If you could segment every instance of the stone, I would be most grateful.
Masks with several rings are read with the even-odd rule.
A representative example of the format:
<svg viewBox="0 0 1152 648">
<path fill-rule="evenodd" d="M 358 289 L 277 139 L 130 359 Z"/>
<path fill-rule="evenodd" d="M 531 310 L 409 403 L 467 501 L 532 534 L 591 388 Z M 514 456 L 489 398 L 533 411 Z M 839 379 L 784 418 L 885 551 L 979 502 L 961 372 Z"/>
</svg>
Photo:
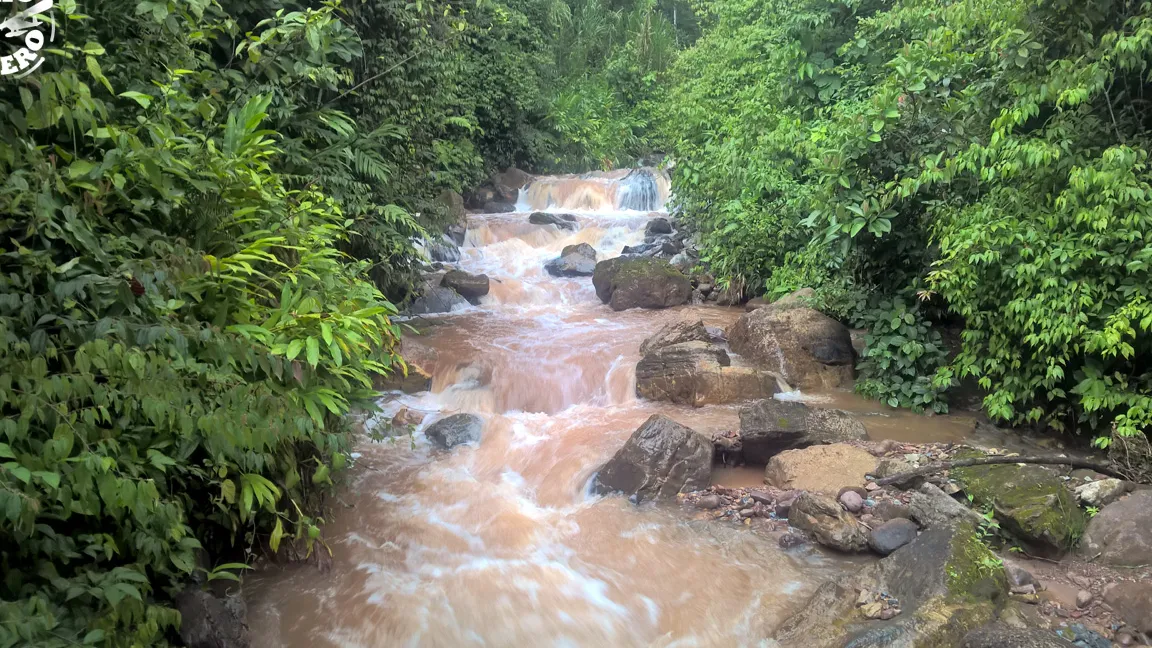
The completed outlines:
<svg viewBox="0 0 1152 648">
<path fill-rule="evenodd" d="M 597 252 L 592 246 L 586 243 L 565 246 L 558 258 L 552 260 L 545 264 L 546 271 L 551 275 L 568 277 L 577 276 L 593 276 L 596 266 Z"/>
<path fill-rule="evenodd" d="M 745 305 L 745 311 L 749 312 L 769 306 L 772 303 L 761 297 L 756 297 L 749 300 Z"/>
<path fill-rule="evenodd" d="M 497 193 L 493 187 L 489 186 L 481 186 L 467 193 L 464 198 L 466 207 L 473 209 L 482 209 L 485 204 L 498 199 Z"/>
<path fill-rule="evenodd" d="M 811 288 L 801 288 L 785 296 L 778 299 L 770 304 L 773 308 L 780 309 L 787 309 L 797 307 L 807 307 L 816 296 L 815 290 Z"/>
<path fill-rule="evenodd" d="M 872 509 L 872 514 L 878 519 L 885 522 L 893 519 L 904 518 L 911 518 L 911 509 L 906 505 L 901 502 L 894 500 L 880 500 Z"/>
<path fill-rule="evenodd" d="M 1020 587 L 1032 585 L 1037 585 L 1034 576 L 1028 571 L 1015 565 L 1005 562 L 1005 569 L 1010 587 Z"/>
<path fill-rule="evenodd" d="M 196 586 L 190 586 L 175 596 L 175 606 L 181 617 L 179 636 L 184 645 L 190 648 L 247 648 L 250 644 L 249 631 L 246 620 L 246 606 L 240 595 L 230 595 L 222 599 Z"/>
<path fill-rule="evenodd" d="M 875 458 L 860 448 L 843 444 L 833 444 L 783 451 L 770 459 L 765 471 L 765 481 L 771 486 L 782 489 L 808 490 L 835 495 L 845 486 L 863 487 L 865 476 L 875 468 Z"/>
<path fill-rule="evenodd" d="M 487 214 L 510 213 L 515 212 L 515 207 L 514 203 L 510 201 L 494 200 L 485 203 L 481 209 L 482 212 Z"/>
<path fill-rule="evenodd" d="M 451 223 L 457 223 L 462 222 L 466 216 L 464 199 L 459 193 L 447 188 L 443 188 L 439 194 L 438 201 L 445 210 Z"/>
<path fill-rule="evenodd" d="M 869 535 L 868 543 L 870 548 L 881 555 L 886 556 L 915 539 L 918 533 L 918 526 L 910 520 L 902 518 L 895 518 L 872 529 Z"/>
<path fill-rule="evenodd" d="M 745 367 L 731 367 L 729 357 L 723 349 L 708 342 L 692 341 L 659 347 L 643 356 L 636 368 L 636 394 L 642 398 L 686 404 L 698 407 L 711 404 L 721 404 L 767 397 L 779 391 L 774 375 Z"/>
<path fill-rule="evenodd" d="M 673 230 L 671 223 L 667 218 L 661 217 L 656 217 L 649 220 L 645 228 L 645 232 L 646 236 L 650 236 L 664 234 L 671 234 Z"/>
<path fill-rule="evenodd" d="M 811 492 L 802 492 L 790 508 L 788 519 L 791 526 L 810 533 L 821 544 L 837 550 L 850 553 L 864 551 L 868 545 L 867 531 L 859 521 L 844 511 L 833 497 Z"/>
<path fill-rule="evenodd" d="M 983 517 L 946 494 L 933 484 L 929 483 L 924 483 L 912 494 L 909 503 L 912 518 L 924 528 L 938 528 L 949 527 L 958 522 L 966 521 L 977 525 L 984 521 Z"/>
<path fill-rule="evenodd" d="M 416 363 L 407 363 L 406 371 L 402 370 L 386 376 L 379 374 L 374 375 L 374 388 L 379 391 L 398 391 L 408 394 L 414 394 L 431 390 L 432 379 L 431 375 Z"/>
<path fill-rule="evenodd" d="M 1103 508 L 1089 521 L 1081 543 L 1081 552 L 1087 559 L 1118 567 L 1134 567 L 1152 565 L 1152 490 L 1142 490 L 1133 493 Z"/>
<path fill-rule="evenodd" d="M 705 495 L 696 500 L 695 505 L 697 508 L 707 510 L 719 508 L 722 504 L 722 500 L 718 494 L 711 494 Z"/>
<path fill-rule="evenodd" d="M 408 314 L 413 315 L 444 313 L 468 307 L 468 301 L 453 289 L 441 285 L 445 273 L 430 273 L 424 275 L 416 296 L 404 311 Z"/>
<path fill-rule="evenodd" d="M 1114 478 L 1107 478 L 1093 481 L 1075 487 L 1074 491 L 1079 500 L 1086 505 L 1101 508 L 1116 501 L 1130 490 L 1130 483 Z"/>
<path fill-rule="evenodd" d="M 784 450 L 807 447 L 812 445 L 837 443 L 867 439 L 867 433 L 863 425 L 848 413 L 837 410 L 809 406 L 801 402 L 766 399 L 745 406 L 740 409 L 740 436 L 745 460 L 751 463 L 764 464 L 773 456 Z"/>
<path fill-rule="evenodd" d="M 1055 471 L 1036 465 L 1000 464 L 957 468 L 952 470 L 951 475 L 978 504 L 991 507 L 1002 528 L 1016 536 L 1031 554 L 1054 557 L 1061 556 L 1074 545 L 1084 532 L 1087 517 Z"/>
<path fill-rule="evenodd" d="M 455 263 L 459 261 L 461 257 L 460 250 L 455 242 L 442 236 L 441 238 L 425 240 L 423 243 L 424 248 L 430 260 L 435 262 L 450 263 Z"/>
<path fill-rule="evenodd" d="M 518 200 L 520 190 L 534 180 L 534 176 L 514 167 L 509 167 L 502 172 L 495 174 L 491 177 L 491 183 L 498 197 L 502 200 L 514 203 Z"/>
<path fill-rule="evenodd" d="M 451 449 L 459 445 L 480 442 L 485 421 L 480 417 L 473 414 L 461 413 L 442 418 L 428 427 L 425 434 L 431 442 L 442 449 Z"/>
<path fill-rule="evenodd" d="M 593 283 L 600 300 L 616 311 L 634 308 L 659 309 L 684 304 L 689 300 L 692 290 L 689 278 L 662 259 L 627 257 L 618 257 L 597 263 L 593 276 Z"/>
<path fill-rule="evenodd" d="M 459 270 L 450 270 L 442 278 L 441 285 L 454 290 L 471 303 L 475 304 L 482 297 L 488 294 L 490 287 L 489 277 L 485 274 L 478 275 Z"/>
<path fill-rule="evenodd" d="M 771 307 L 758 309 L 743 315 L 729 328 L 728 335 L 732 350 L 750 361 L 778 374 L 793 387 L 804 389 L 839 388 L 852 384 L 855 355 L 848 329 L 838 322 L 811 308 L 799 307 L 784 309 Z"/>
<path fill-rule="evenodd" d="M 1078 590 L 1076 598 L 1076 604 L 1078 608 L 1086 608 L 1094 599 L 1093 593 L 1087 590 Z"/>
<path fill-rule="evenodd" d="M 711 342 L 712 338 L 702 320 L 681 320 L 666 324 L 654 334 L 643 341 L 640 347 L 640 355 L 646 355 L 663 347 L 689 342 Z"/>
<path fill-rule="evenodd" d="M 839 501 L 848 512 L 853 513 L 859 513 L 864 506 L 863 499 L 859 494 L 852 490 L 849 490 L 842 493 L 839 497 Z"/>
<path fill-rule="evenodd" d="M 447 226 L 445 232 L 445 237 L 458 247 L 464 245 L 466 239 L 467 229 L 466 224 L 456 223 Z"/>
<path fill-rule="evenodd" d="M 712 463 L 712 444 L 703 436 L 691 429 L 661 415 L 653 415 L 633 433 L 626 443 L 600 470 L 594 480 L 593 491 L 599 494 L 619 492 L 634 498 L 637 502 L 674 499 L 677 493 L 706 489 L 710 482 Z"/>
<path fill-rule="evenodd" d="M 574 215 L 561 213 L 541 212 L 533 212 L 528 219 L 529 223 L 539 225 L 553 225 L 563 230 L 569 230 L 573 231 L 578 228 L 577 219 Z"/>
<path fill-rule="evenodd" d="M 961 644 L 960 648 L 1073 648 L 1074 644 L 1049 631 L 1032 628 L 1015 628 L 1002 623 L 995 623 L 974 630 L 965 635 Z"/>
<path fill-rule="evenodd" d="M 1110 585 L 1103 592 L 1103 600 L 1113 608 L 1114 612 L 1130 626 L 1138 632 L 1147 633 L 1152 633 L 1152 583 L 1145 581 L 1141 582 L 1121 582 Z"/>
<path fill-rule="evenodd" d="M 392 427 L 398 429 L 406 429 L 412 427 L 419 426 L 423 421 L 425 414 L 402 406 L 396 413 L 391 420 Z"/>
</svg>

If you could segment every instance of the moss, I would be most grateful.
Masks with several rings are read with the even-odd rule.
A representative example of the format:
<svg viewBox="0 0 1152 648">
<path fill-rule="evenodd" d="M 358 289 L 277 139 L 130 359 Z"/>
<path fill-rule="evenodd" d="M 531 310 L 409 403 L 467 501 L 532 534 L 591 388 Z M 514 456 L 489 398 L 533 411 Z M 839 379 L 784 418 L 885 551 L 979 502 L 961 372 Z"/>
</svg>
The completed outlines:
<svg viewBox="0 0 1152 648">
<path fill-rule="evenodd" d="M 996 598 L 1007 588 L 1007 581 L 1002 562 L 980 539 L 974 527 L 966 524 L 957 527 L 950 545 L 950 555 L 945 567 L 949 596 L 949 600 L 960 601 L 988 600 Z"/>
<path fill-rule="evenodd" d="M 685 275 L 665 261 L 653 258 L 633 258 L 622 261 L 615 275 L 616 281 L 624 281 L 633 278 L 641 278 L 656 275 L 663 275 L 676 278 L 686 277 Z"/>
</svg>

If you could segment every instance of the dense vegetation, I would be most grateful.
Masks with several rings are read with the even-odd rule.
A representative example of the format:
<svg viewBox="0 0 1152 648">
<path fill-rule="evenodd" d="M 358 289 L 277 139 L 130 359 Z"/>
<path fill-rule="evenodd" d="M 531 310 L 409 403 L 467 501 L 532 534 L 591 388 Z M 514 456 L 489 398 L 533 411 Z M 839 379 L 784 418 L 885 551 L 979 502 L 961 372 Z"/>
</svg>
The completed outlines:
<svg viewBox="0 0 1152 648">
<path fill-rule="evenodd" d="M 324 489 L 349 458 L 343 413 L 372 399 L 372 376 L 403 370 L 394 315 L 422 264 L 413 242 L 448 223 L 444 191 L 465 191 L 508 164 L 542 172 L 622 167 L 658 151 L 671 154 L 677 210 L 697 235 L 703 269 L 750 296 L 813 287 L 822 310 L 871 331 L 859 367 L 861 392 L 896 406 L 944 410 L 949 387 L 974 377 L 987 392 L 986 411 L 1001 419 L 1093 434 L 1139 434 L 1152 420 L 1150 127 L 1144 87 L 1152 40 L 1152 7 L 1134 1 L 800 0 L 545 0 L 296 2 L 136 0 L 130 4 L 57 2 L 57 47 L 34 76 L 3 81 L 0 135 L 0 283 L 0 562 L 0 645 L 154 645 L 175 639 L 171 597 L 195 577 L 232 578 L 253 556 L 290 547 L 300 555 L 323 550 L 318 506 Z"/>
</svg>

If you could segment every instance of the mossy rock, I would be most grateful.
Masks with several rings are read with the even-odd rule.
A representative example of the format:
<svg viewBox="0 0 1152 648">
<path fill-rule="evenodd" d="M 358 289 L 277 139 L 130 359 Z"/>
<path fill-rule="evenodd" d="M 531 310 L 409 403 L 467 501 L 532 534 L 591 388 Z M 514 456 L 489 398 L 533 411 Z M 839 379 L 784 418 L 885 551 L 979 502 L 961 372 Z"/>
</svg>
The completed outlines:
<svg viewBox="0 0 1152 648">
<path fill-rule="evenodd" d="M 597 263 L 593 276 L 593 283 L 598 297 L 616 311 L 633 308 L 659 309 L 685 304 L 691 296 L 692 289 L 690 279 L 663 259 L 640 257 L 619 257 Z"/>
<path fill-rule="evenodd" d="M 990 507 L 1002 528 L 1017 537 L 1033 553 L 1057 558 L 1075 546 L 1085 529 L 1087 519 L 1071 492 L 1066 488 L 1056 473 L 1043 467 L 1034 465 L 998 464 L 953 469 L 952 475 L 979 506 Z"/>
</svg>

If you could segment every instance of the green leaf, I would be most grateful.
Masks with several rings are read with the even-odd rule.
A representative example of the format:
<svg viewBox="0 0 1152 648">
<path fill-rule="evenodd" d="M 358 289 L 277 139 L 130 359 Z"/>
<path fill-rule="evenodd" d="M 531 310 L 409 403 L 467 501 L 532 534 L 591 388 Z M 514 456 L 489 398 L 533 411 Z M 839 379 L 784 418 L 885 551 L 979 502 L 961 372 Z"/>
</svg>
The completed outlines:
<svg viewBox="0 0 1152 648">
<path fill-rule="evenodd" d="M 306 341 L 307 351 L 307 360 L 308 364 L 315 368 L 319 361 L 319 343 L 317 339 L 313 337 L 308 337 Z"/>
<path fill-rule="evenodd" d="M 135 91 L 126 91 L 119 94 L 120 97 L 130 98 L 138 103 L 142 107 L 146 109 L 150 107 L 153 98 L 149 95 Z"/>
<path fill-rule="evenodd" d="M 312 484 L 318 484 L 325 483 L 330 481 L 329 476 L 330 468 L 325 464 L 320 464 L 312 477 Z"/>
<path fill-rule="evenodd" d="M 281 518 L 277 518 L 275 526 L 269 538 L 269 546 L 274 553 L 277 552 L 284 533 L 282 522 Z"/>
</svg>

